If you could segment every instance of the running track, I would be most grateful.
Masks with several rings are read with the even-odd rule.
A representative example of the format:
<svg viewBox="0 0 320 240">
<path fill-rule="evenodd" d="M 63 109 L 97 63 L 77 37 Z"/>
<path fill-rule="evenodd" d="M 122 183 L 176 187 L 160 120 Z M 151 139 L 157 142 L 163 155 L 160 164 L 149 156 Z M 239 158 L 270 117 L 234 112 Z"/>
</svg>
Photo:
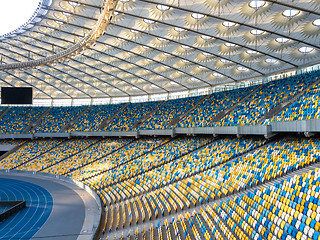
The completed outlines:
<svg viewBox="0 0 320 240">
<path fill-rule="evenodd" d="M 44 177 L 12 173 L 0 173 L 0 199 L 3 200 L 26 200 L 27 208 L 12 216 L 0 224 L 0 240 L 41 240 L 82 240 L 91 239 L 92 235 L 92 225 L 95 218 L 96 220 L 99 213 L 95 200 L 85 191 L 75 185 L 63 182 L 59 180 Z"/>
<path fill-rule="evenodd" d="M 26 200 L 27 207 L 17 213 L 4 221 L 0 223 L 0 239 L 30 239 L 43 225 L 48 218 L 52 210 L 53 204 L 53 199 L 49 192 L 43 188 L 39 186 L 32 183 L 13 179 L 4 178 L 0 178 L 0 200 L 3 201 Z"/>
</svg>

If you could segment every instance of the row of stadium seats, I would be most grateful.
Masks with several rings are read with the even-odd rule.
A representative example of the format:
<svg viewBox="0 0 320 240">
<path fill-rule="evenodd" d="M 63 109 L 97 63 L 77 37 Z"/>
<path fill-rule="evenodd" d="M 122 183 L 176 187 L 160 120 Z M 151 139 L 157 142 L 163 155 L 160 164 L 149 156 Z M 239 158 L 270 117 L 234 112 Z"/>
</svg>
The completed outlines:
<svg viewBox="0 0 320 240">
<path fill-rule="evenodd" d="M 69 132 L 74 131 L 99 131 L 100 129 L 100 125 L 106 120 L 110 118 L 114 115 L 122 108 L 124 104 L 112 104 L 108 105 L 104 105 L 90 106 L 78 120 L 77 122 L 73 124 L 71 128 L 68 130 Z"/>
<path fill-rule="evenodd" d="M 97 141 L 86 148 L 82 151 L 78 151 L 77 153 L 70 157 L 64 159 L 51 166 L 44 170 L 44 172 L 53 174 L 58 175 L 63 175 L 69 172 L 71 172 L 86 165 L 93 166 L 95 161 L 96 161 L 107 156 L 123 147 L 131 142 L 131 139 L 119 139 L 115 140 L 111 139 L 102 139 L 104 140 Z"/>
<path fill-rule="evenodd" d="M 180 188 L 176 185 L 162 186 L 168 184 L 169 179 L 163 179 L 162 176 L 152 171 L 150 175 L 157 179 L 158 177 L 158 186 L 156 182 L 149 184 L 150 183 L 133 184 L 138 182 L 135 178 L 130 181 L 126 181 L 120 184 L 114 185 L 110 187 L 98 190 L 107 207 L 110 219 L 106 225 L 106 231 L 119 229 L 143 222 L 160 216 L 172 214 L 185 208 L 196 204 L 195 199 L 189 200 L 188 192 L 193 192 L 194 191 L 182 183 Z M 180 162 L 183 163 L 188 158 L 191 162 L 193 157 L 197 156 L 198 151 L 200 158 L 210 157 L 210 154 L 214 154 L 219 151 L 221 154 L 216 154 L 217 162 L 220 157 L 228 158 L 232 151 L 233 147 L 238 146 L 237 150 L 231 157 L 242 153 L 250 149 L 262 145 L 261 140 L 243 140 L 232 139 L 228 140 L 217 140 L 213 146 L 207 145 L 205 147 L 190 153 L 189 158 L 182 157 Z M 170 175 L 170 171 L 174 171 L 174 168 L 170 169 L 163 167 Z M 196 161 L 194 166 L 196 167 L 197 163 Z M 155 190 L 151 191 L 154 186 Z M 122 213 L 118 216 L 119 211 Z M 234 144 L 230 144 L 233 140 Z M 222 153 L 226 150 L 226 154 Z M 213 193 L 211 196 L 214 198 Z M 108 207 L 111 202 L 110 208 Z"/>
<path fill-rule="evenodd" d="M 36 128 L 32 130 L 33 133 L 37 132 L 46 133 L 58 132 L 62 132 L 64 127 L 71 121 L 75 119 L 79 114 L 87 108 L 87 106 L 81 106 L 79 107 L 55 107 L 51 108 L 47 114 L 41 119 L 39 124 Z"/>
<path fill-rule="evenodd" d="M 106 199 L 113 199 L 108 201 L 108 203 L 121 201 L 133 197 L 174 182 L 199 172 L 227 161 L 232 158 L 251 150 L 263 144 L 265 140 L 257 139 L 220 139 L 200 148 L 174 160 L 144 173 L 116 184 L 111 187 L 104 188 L 105 191 L 112 195 L 106 195 Z M 101 178 L 103 176 L 96 176 L 95 178 L 87 179 L 85 182 L 93 188 L 99 189 L 103 187 L 103 182 Z M 121 194 L 117 194 L 114 189 L 120 192 L 127 192 L 122 196 Z M 129 185 L 134 191 L 128 189 Z"/>
<path fill-rule="evenodd" d="M 16 167 L 28 162 L 33 159 L 48 151 L 62 143 L 65 140 L 61 139 L 56 139 L 54 140 L 46 139 L 44 140 L 35 140 L 22 143 L 21 147 L 13 153 L 4 159 L 0 162 L 0 169 L 11 169 L 16 168 Z"/>
<path fill-rule="evenodd" d="M 112 141 L 111 145 L 112 152 L 108 150 L 107 154 L 102 153 L 96 154 L 91 152 L 96 150 L 97 146 L 91 147 L 67 160 L 68 161 L 63 161 L 49 169 L 46 169 L 46 172 L 61 175 L 66 174 L 74 178 L 81 172 L 85 169 L 93 171 L 95 175 L 100 173 L 111 168 L 116 168 L 128 161 L 135 158 L 135 157 L 145 153 L 156 147 L 164 141 L 161 140 L 149 141 L 145 139 L 135 141 L 131 141 L 131 139 L 121 139 L 116 141 Z M 83 166 L 89 162 L 91 163 L 88 165 L 78 169 L 81 165 Z"/>
<path fill-rule="evenodd" d="M 24 139 L 0 139 L 0 144 L 3 145 L 18 145 L 18 146 L 22 145 L 25 141 Z"/>
<path fill-rule="evenodd" d="M 315 170 L 304 173 L 300 176 L 296 175 L 280 182 L 277 182 L 265 188 L 258 189 L 220 202 L 209 203 L 205 209 L 201 208 L 190 213 L 180 214 L 177 221 L 174 217 L 170 223 L 166 218 L 162 224 L 159 222 L 156 229 L 151 225 L 149 229 L 144 228 L 140 233 L 137 229 L 134 233 L 135 239 L 145 239 L 147 235 L 151 239 L 192 239 L 254 239 L 258 240 L 267 239 L 277 239 L 286 240 L 301 239 L 305 240 L 309 239 L 316 240 L 320 240 L 320 172 L 317 167 Z M 130 237 L 130 232 L 126 237 Z"/>
<path fill-rule="evenodd" d="M 114 152 L 111 153 L 103 157 L 97 159 L 89 165 L 82 168 L 77 169 L 74 171 L 67 173 L 67 176 L 71 177 L 78 180 L 82 180 L 88 178 L 103 174 L 107 174 L 108 172 L 123 166 L 123 165 L 128 164 L 138 157 L 143 155 L 151 151 L 168 142 L 170 140 L 167 138 L 145 138 L 133 141 Z"/>
<path fill-rule="evenodd" d="M 160 102 L 156 101 L 157 102 L 153 102 L 137 103 L 129 104 L 122 110 L 120 114 L 115 117 L 113 121 L 106 126 L 103 130 L 108 131 L 127 131 L 132 130 L 134 124 L 138 122 L 138 120 L 139 120 L 151 113 L 154 109 L 156 109 Z"/>
<path fill-rule="evenodd" d="M 256 91 L 257 86 L 242 88 L 230 91 L 215 93 L 205 97 L 203 96 L 169 100 L 160 106 L 161 102 L 153 102 L 122 104 L 115 104 L 99 106 L 63 107 L 52 107 L 45 116 L 41 118 L 39 123 L 35 129 L 31 130 L 32 133 L 38 132 L 45 133 L 49 132 L 80 131 L 127 131 L 132 130 L 137 122 L 152 113 L 151 116 L 137 129 L 165 129 L 173 127 L 235 126 L 236 125 L 253 125 L 259 123 L 267 112 L 292 98 L 296 94 L 304 90 L 313 83 L 318 80 L 319 71 L 316 71 L 269 82 L 263 85 Z M 310 89 L 293 104 L 271 119 L 271 121 L 296 120 L 318 118 L 319 83 Z M 12 107 L 0 120 L 1 124 L 0 133 L 21 133 L 43 113 L 48 108 L 42 107 Z M 237 103 L 235 108 L 227 114 L 220 120 L 216 122 L 211 122 L 215 117 Z M 172 121 L 183 114 L 187 114 L 180 122 L 171 124 Z M 198 102 L 197 108 L 191 108 Z M 68 125 L 71 121 L 71 126 L 68 130 Z M 266 123 L 271 122 L 268 120 L 263 122 Z M 1 110 L 5 111 L 6 107 Z M 112 121 L 107 123 L 106 120 Z M 81 112 L 83 115 L 79 116 Z"/>
<path fill-rule="evenodd" d="M 99 169 L 98 172 L 102 172 L 102 174 L 97 175 L 95 170 L 89 167 L 81 169 L 81 179 L 88 179 L 84 181 L 89 183 L 92 185 L 96 185 L 94 188 L 101 187 L 115 183 L 134 176 L 139 175 L 144 172 L 157 167 L 178 158 L 187 153 L 194 150 L 199 147 L 208 143 L 212 138 L 188 138 L 182 137 L 166 143 L 154 149 L 150 152 L 146 154 L 138 152 L 133 158 L 131 153 L 129 156 L 132 161 L 125 161 L 124 164 L 118 164 L 118 167 L 115 167 L 107 165 L 103 162 L 98 165 L 95 165 L 95 169 Z M 127 149 L 122 149 L 123 151 L 115 153 L 117 154 L 116 158 L 112 156 L 113 159 L 116 159 L 120 157 L 120 159 L 126 159 L 125 155 L 127 155 L 128 151 Z M 94 171 L 95 175 L 92 179 L 92 172 Z M 100 171 L 103 170 L 108 170 L 106 171 Z"/>
</svg>

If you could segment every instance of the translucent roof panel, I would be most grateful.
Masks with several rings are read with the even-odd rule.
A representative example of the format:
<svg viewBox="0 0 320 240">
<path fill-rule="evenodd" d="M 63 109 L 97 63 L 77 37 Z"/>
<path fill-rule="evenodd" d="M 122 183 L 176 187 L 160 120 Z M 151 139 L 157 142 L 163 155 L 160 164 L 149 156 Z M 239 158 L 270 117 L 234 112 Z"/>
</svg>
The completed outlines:
<svg viewBox="0 0 320 240">
<path fill-rule="evenodd" d="M 177 1 L 157 0 L 54 0 L 49 4 L 44 0 L 48 7 L 41 7 L 42 17 L 30 23 L 31 27 L 13 36 L 0 40 L 0 72 L 0 86 L 34 86 L 34 98 L 61 99 L 112 99 L 135 99 L 139 96 L 161 96 L 182 92 L 191 92 L 198 89 L 209 89 L 222 85 L 238 83 L 260 78 L 305 66 L 311 66 L 320 62 L 320 22 L 320 2 L 311 0 L 284 1 L 210 0 Z M 105 17 L 108 21 L 100 30 L 101 36 L 87 48 L 80 49 L 70 56 L 48 64 L 42 61 L 72 48 L 85 39 L 95 27 L 102 12 L 102 6 L 109 2 L 110 16 Z M 37 61 L 42 64 L 33 67 L 6 69 L 21 63 L 27 63 L 31 61 Z"/>
</svg>

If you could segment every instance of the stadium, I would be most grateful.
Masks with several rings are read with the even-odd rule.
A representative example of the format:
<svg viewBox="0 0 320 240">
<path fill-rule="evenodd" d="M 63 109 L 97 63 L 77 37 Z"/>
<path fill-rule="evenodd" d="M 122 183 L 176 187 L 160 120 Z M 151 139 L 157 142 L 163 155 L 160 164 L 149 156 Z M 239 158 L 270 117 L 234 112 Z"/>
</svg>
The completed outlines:
<svg viewBox="0 0 320 240">
<path fill-rule="evenodd" d="M 77 240 L 211 240 L 244 239 L 265 240 L 320 240 L 320 0 L 27 0 L 11 0 L 0 3 L 0 79 L 1 95 L 0 118 L 0 240 L 18 239 Z"/>
</svg>

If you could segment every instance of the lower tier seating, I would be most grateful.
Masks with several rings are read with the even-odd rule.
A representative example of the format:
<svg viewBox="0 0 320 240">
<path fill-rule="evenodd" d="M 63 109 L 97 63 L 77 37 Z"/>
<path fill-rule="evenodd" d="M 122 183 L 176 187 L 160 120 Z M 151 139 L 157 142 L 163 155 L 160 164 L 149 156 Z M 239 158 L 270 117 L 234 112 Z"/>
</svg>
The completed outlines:
<svg viewBox="0 0 320 240">
<path fill-rule="evenodd" d="M 320 240 L 320 170 L 316 168 L 300 175 L 296 175 L 280 181 L 266 187 L 258 188 L 253 191 L 221 201 L 218 201 L 207 204 L 206 207 L 195 210 L 191 213 L 188 211 L 182 215 L 180 214 L 178 220 L 174 217 L 171 220 L 165 219 L 162 224 L 158 224 L 156 230 L 151 224 L 148 231 L 144 228 L 142 232 L 135 232 L 136 239 L 144 239 L 147 234 L 152 240 L 155 236 L 159 239 L 181 239 L 182 235 L 185 239 L 254 239 L 258 240 L 267 239 L 279 239 L 286 240 L 301 239 L 305 240 L 309 239 L 316 240 Z M 170 227 L 169 222 L 172 223 Z"/>
<path fill-rule="evenodd" d="M 23 164 L 28 162 L 32 159 L 43 154 L 49 150 L 53 148 L 63 142 L 65 140 L 59 139 L 53 140 L 47 139 L 45 140 L 38 140 L 30 141 L 23 143 L 19 149 L 10 155 L 0 162 L 0 169 L 12 169 Z"/>
<path fill-rule="evenodd" d="M 144 139 L 133 141 L 129 144 L 128 144 L 114 152 L 103 157 L 98 159 L 89 165 L 72 172 L 68 175 L 78 180 L 93 177 L 98 175 L 100 179 L 100 177 L 106 176 L 110 176 L 113 174 L 122 174 L 125 178 L 127 174 L 123 171 L 129 170 L 130 172 L 129 166 L 131 166 L 133 160 L 137 159 L 138 157 L 143 156 L 150 151 L 170 141 L 166 138 L 152 139 L 148 138 L 144 138 Z"/>
<path fill-rule="evenodd" d="M 13 169 L 35 171 L 67 176 L 82 182 L 94 189 L 101 199 L 106 212 L 103 229 L 105 233 L 104 238 L 115 239 L 127 238 L 132 239 L 217 239 L 289 239 L 319 240 L 320 223 L 320 172 L 318 168 L 320 159 L 320 138 L 282 137 L 271 140 L 256 137 L 246 138 L 182 137 L 170 138 L 159 138 L 147 137 L 138 139 L 128 138 L 79 138 L 17 141 L 13 140 L 3 140 L 3 144 L 13 142 L 21 145 L 16 151 L 0 160 L 0 168 L 5 169 Z M 295 174 L 298 170 L 300 175 Z M 273 184 L 268 183 L 272 180 Z"/>
<path fill-rule="evenodd" d="M 48 169 L 52 168 L 62 161 L 67 159 L 71 162 L 74 157 L 79 155 L 80 152 L 83 152 L 91 146 L 97 144 L 98 139 L 93 138 L 91 139 L 70 139 L 63 142 L 54 148 L 53 148 L 45 153 L 35 157 L 30 161 L 24 164 L 17 167 L 17 170 L 38 171 L 48 172 Z M 67 171 L 71 166 L 68 168 L 64 168 L 63 170 Z M 96 153 L 93 150 L 91 153 L 92 154 Z M 54 173 L 58 173 L 58 171 Z"/>
</svg>

